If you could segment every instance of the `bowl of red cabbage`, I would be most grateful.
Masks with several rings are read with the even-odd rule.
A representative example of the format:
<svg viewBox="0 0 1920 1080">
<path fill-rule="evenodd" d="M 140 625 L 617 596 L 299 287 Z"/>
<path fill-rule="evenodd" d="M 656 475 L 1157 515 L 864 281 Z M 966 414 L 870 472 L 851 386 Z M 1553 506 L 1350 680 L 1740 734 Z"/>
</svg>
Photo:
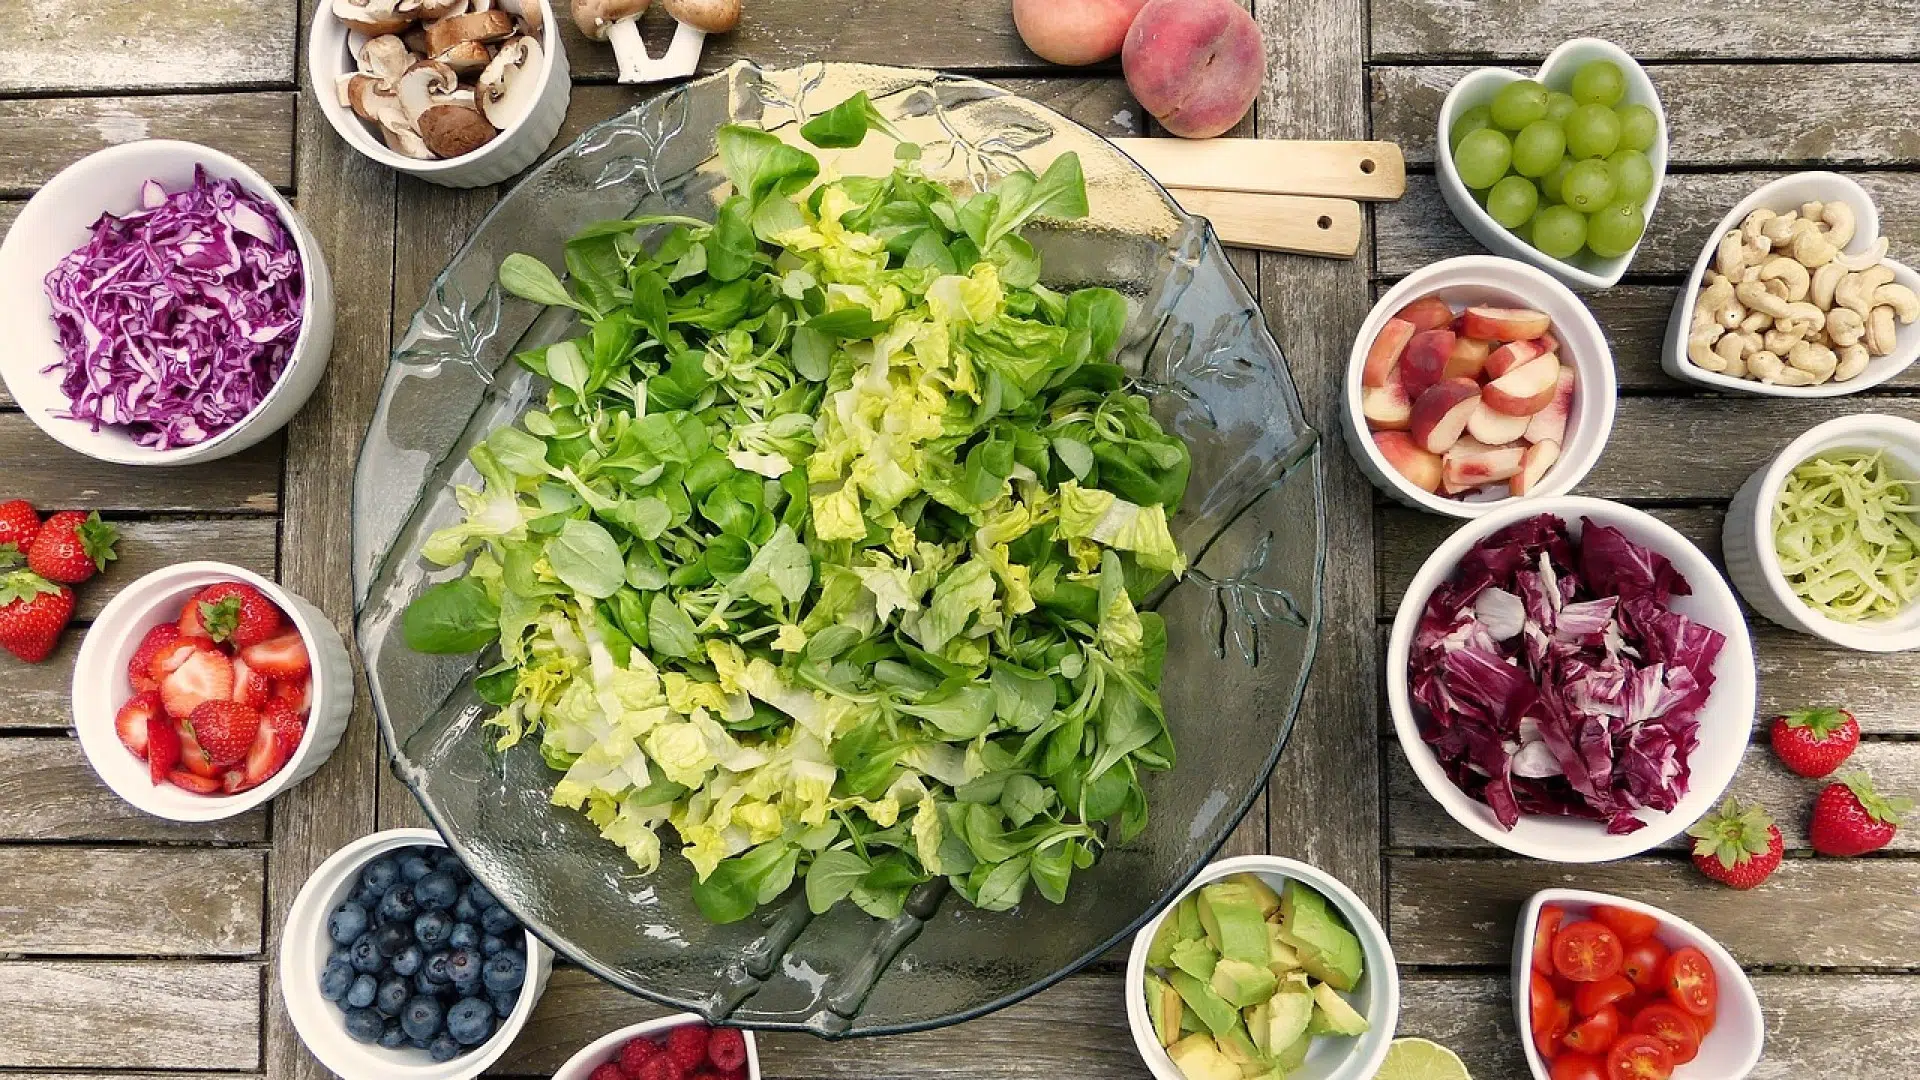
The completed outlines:
<svg viewBox="0 0 1920 1080">
<path fill-rule="evenodd" d="M 0 302 L 16 316 L 8 349 L 0 354 L 0 373 L 16 403 L 43 431 L 70 448 L 95 459 L 134 465 L 179 465 L 225 457 L 255 444 L 286 424 L 316 388 L 330 352 L 333 328 L 332 289 L 318 243 L 264 176 L 224 153 L 184 141 L 148 140 L 110 147 L 80 160 L 57 175 L 28 202 L 0 246 Z"/>
<path fill-rule="evenodd" d="M 1748 629 L 1731 589 L 1703 553 L 1674 529 L 1643 511 L 1597 498 L 1565 497 L 1528 501 L 1471 522 L 1438 547 L 1409 586 L 1394 622 L 1386 663 L 1390 709 L 1404 753 L 1427 790 L 1462 827 L 1510 851 L 1555 862 L 1599 862 L 1637 854 L 1672 839 L 1715 804 L 1737 769 L 1750 736 L 1756 697 L 1754 656 Z"/>
</svg>

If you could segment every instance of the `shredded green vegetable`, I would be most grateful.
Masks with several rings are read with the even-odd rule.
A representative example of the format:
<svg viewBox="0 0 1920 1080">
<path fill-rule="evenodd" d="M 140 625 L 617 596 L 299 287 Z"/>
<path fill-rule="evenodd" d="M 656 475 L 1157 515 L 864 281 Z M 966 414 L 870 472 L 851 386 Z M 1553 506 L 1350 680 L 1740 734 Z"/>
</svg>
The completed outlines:
<svg viewBox="0 0 1920 1080">
<path fill-rule="evenodd" d="M 1920 510 L 1910 491 L 1920 483 L 1896 477 L 1882 452 L 1843 451 L 1809 458 L 1789 474 L 1774 513 L 1774 543 L 1783 571 L 1797 596 L 1818 612 L 1839 622 L 1860 622 L 1897 615 L 1920 594 Z"/>
</svg>

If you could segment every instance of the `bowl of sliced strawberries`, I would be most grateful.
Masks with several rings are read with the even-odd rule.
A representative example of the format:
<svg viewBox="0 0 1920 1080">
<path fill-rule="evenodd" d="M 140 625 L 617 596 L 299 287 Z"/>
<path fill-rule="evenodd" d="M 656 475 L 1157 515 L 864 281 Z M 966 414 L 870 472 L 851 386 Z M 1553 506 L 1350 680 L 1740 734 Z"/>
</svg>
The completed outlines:
<svg viewBox="0 0 1920 1080">
<path fill-rule="evenodd" d="M 1468 519 L 1519 498 L 1565 494 L 1583 479 L 1601 453 L 1612 428 L 1616 385 L 1610 348 L 1598 324 L 1578 297 L 1547 273 L 1513 259 L 1469 255 L 1428 265 L 1389 289 L 1369 314 L 1352 348 L 1342 417 L 1349 451 L 1376 486 L 1407 506 Z"/>
<path fill-rule="evenodd" d="M 105 783 L 130 804 L 156 816 L 179 821 L 209 821 L 234 816 L 261 804 L 318 769 L 337 745 L 352 709 L 353 673 L 343 638 L 318 608 L 243 567 L 204 561 L 178 564 L 152 573 L 128 586 L 106 606 L 86 636 L 76 662 L 72 694 L 76 729 L 89 762 Z"/>
</svg>

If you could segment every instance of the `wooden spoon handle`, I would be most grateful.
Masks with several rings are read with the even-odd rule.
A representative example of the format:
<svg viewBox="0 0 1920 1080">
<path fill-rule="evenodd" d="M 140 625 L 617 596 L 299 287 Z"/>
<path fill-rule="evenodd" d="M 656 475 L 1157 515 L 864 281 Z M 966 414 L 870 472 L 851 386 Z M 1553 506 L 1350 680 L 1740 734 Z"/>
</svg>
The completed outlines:
<svg viewBox="0 0 1920 1080">
<path fill-rule="evenodd" d="M 1207 218 L 1224 245 L 1329 257 L 1350 258 L 1356 254 L 1363 222 L 1359 203 L 1346 199 L 1173 188 L 1170 193 L 1188 213 Z"/>
<path fill-rule="evenodd" d="M 1399 199 L 1405 192 L 1405 160 L 1397 144 L 1386 142 L 1297 141 L 1226 138 L 1191 140 L 1172 138 L 1119 138 L 1113 142 L 1166 187 L 1279 194 L 1326 196 L 1371 201 Z"/>
</svg>

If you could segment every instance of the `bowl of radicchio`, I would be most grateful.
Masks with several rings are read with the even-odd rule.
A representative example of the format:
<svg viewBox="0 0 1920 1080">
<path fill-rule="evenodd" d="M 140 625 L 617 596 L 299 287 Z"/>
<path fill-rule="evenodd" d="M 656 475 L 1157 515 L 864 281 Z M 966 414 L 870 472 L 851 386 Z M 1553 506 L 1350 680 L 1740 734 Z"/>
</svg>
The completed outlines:
<svg viewBox="0 0 1920 1080">
<path fill-rule="evenodd" d="M 1429 793 L 1466 829 L 1515 853 L 1559 862 L 1598 862 L 1634 855 L 1672 839 L 1713 806 L 1733 776 L 1749 741 L 1757 693 L 1754 658 L 1748 629 L 1732 592 L 1704 554 L 1672 528 L 1638 509 L 1593 498 L 1563 497 L 1522 501 L 1469 523 L 1440 546 L 1413 579 L 1395 619 L 1387 656 L 1389 705 L 1402 748 Z"/>
<path fill-rule="evenodd" d="M 287 423 L 317 387 L 331 350 L 334 311 L 330 279 L 317 241 L 266 178 L 227 154 L 184 141 L 148 140 L 108 147 L 62 170 L 28 202 L 0 245 L 0 308 L 14 315 L 0 369 L 12 398 L 41 429 L 66 446 L 95 459 L 131 465 L 179 465 L 225 457 L 257 443 Z"/>
</svg>

